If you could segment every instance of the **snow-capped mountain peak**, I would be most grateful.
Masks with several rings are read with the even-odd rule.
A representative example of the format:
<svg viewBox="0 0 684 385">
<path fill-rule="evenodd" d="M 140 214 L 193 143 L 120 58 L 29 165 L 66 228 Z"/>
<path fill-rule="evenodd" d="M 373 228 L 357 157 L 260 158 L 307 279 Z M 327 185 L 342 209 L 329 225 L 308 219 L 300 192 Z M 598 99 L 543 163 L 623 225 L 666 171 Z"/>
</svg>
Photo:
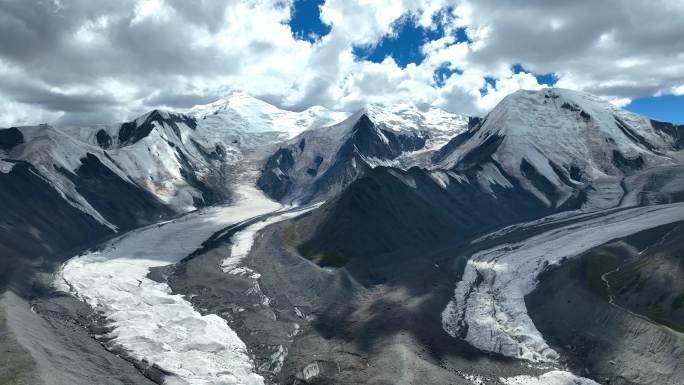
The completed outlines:
<svg viewBox="0 0 684 385">
<path fill-rule="evenodd" d="M 676 139 L 666 132 L 656 128 L 648 118 L 619 109 L 603 99 L 581 92 L 550 88 L 538 91 L 517 91 L 507 96 L 477 125 L 452 140 L 439 155 L 437 167 L 445 169 L 469 170 L 487 163 L 495 164 L 498 171 L 521 181 L 531 191 L 550 204 L 558 204 L 579 186 L 599 180 L 617 181 L 624 176 L 654 165 L 672 164 L 668 153 L 673 152 Z"/>
<path fill-rule="evenodd" d="M 374 104 L 367 105 L 362 111 L 382 129 L 405 133 L 422 134 L 429 138 L 425 148 L 434 149 L 441 147 L 454 136 L 466 129 L 470 118 L 466 115 L 451 113 L 435 107 L 431 107 L 426 110 L 422 110 L 412 103 L 399 103 L 386 106 Z"/>
<path fill-rule="evenodd" d="M 300 112 L 289 111 L 282 109 L 242 91 L 233 91 L 224 98 L 205 105 L 197 105 L 191 108 L 187 113 L 197 119 L 203 125 L 212 127 L 216 129 L 231 129 L 243 132 L 278 132 L 283 134 L 285 139 L 291 138 L 309 129 L 326 126 L 339 122 L 345 119 L 349 114 L 345 112 L 333 111 L 320 106 L 314 106 Z"/>
<path fill-rule="evenodd" d="M 430 107 L 426 110 L 422 110 L 412 103 L 396 103 L 398 104 L 387 105 L 369 104 L 363 109 L 370 118 L 389 129 L 395 130 L 405 130 L 410 129 L 419 130 L 423 129 L 436 130 L 449 130 L 448 126 L 457 122 L 467 123 L 468 117 L 464 115 L 448 112 L 436 107 Z"/>
<path fill-rule="evenodd" d="M 368 170 L 378 166 L 389 166 L 403 168 L 429 165 L 432 152 L 444 144 L 451 138 L 466 129 L 470 119 L 462 115 L 453 114 L 437 109 L 422 111 L 410 103 L 388 106 L 369 105 L 357 111 L 338 124 L 308 131 L 282 144 L 277 152 L 267 160 L 258 185 L 274 199 L 310 200 L 324 198 L 340 191 L 357 178 L 364 175 Z"/>
</svg>

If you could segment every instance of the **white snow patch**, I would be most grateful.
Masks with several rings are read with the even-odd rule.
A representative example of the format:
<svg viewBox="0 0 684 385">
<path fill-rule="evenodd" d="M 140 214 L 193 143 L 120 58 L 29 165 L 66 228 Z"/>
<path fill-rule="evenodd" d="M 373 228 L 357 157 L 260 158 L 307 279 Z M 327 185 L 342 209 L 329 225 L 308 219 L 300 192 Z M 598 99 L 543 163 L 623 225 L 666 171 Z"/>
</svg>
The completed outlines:
<svg viewBox="0 0 684 385">
<path fill-rule="evenodd" d="M 611 240 L 664 224 L 684 220 L 684 203 L 642 207 L 613 212 L 597 217 L 588 217 L 584 220 L 548 231 L 514 244 L 505 244 L 476 253 L 467 263 L 462 280 L 456 286 L 454 299 L 448 304 L 442 314 L 443 329 L 455 337 L 466 331 L 465 340 L 479 349 L 499 353 L 507 356 L 541 362 L 553 362 L 560 356 L 548 346 L 527 313 L 524 297 L 533 291 L 538 282 L 537 277 L 547 266 L 560 263 L 565 258 L 571 258 Z"/>
<path fill-rule="evenodd" d="M 478 180 L 485 190 L 490 193 L 493 193 L 491 186 L 496 185 L 504 188 L 508 188 L 512 189 L 514 187 L 506 177 L 502 175 L 497 167 L 490 163 L 486 163 L 481 166 L 481 170 L 477 172 L 477 176 Z"/>
<path fill-rule="evenodd" d="M 89 252 L 71 259 L 62 266 L 54 282 L 57 287 L 82 299 L 107 319 L 113 328 L 107 337 L 112 338 L 110 344 L 123 349 L 135 359 L 153 364 L 173 374 L 164 383 L 203 384 L 263 384 L 263 378 L 253 372 L 253 366 L 245 345 L 223 319 L 216 315 L 201 315 L 183 296 L 172 294 L 169 286 L 146 278 L 150 268 L 175 263 L 195 250 L 210 236 L 220 228 L 277 210 L 281 205 L 267 199 L 257 189 L 242 185 L 238 190 L 240 198 L 235 206 L 214 207 L 189 214 L 179 218 L 133 231 L 111 241 L 101 250 Z"/>
<path fill-rule="evenodd" d="M 429 138 L 426 144 L 426 150 L 434 150 L 444 145 L 452 138 L 467 129 L 469 119 L 467 116 L 458 114 L 450 113 L 440 109 L 432 107 L 423 112 L 412 103 L 400 103 L 386 106 L 380 105 L 369 105 L 364 109 L 366 114 L 383 129 L 388 129 L 395 132 L 412 133 L 430 132 Z M 383 142 L 387 138 L 382 138 Z"/>
<path fill-rule="evenodd" d="M 446 189 L 450 183 L 450 181 L 449 177 L 447 173 L 443 171 L 434 171 L 429 174 L 432 179 L 443 189 Z"/>
<path fill-rule="evenodd" d="M 477 385 L 485 385 L 485 381 L 483 377 L 478 375 L 467 374 L 463 373 L 462 375 L 464 379 L 465 379 L 471 382 L 472 384 Z"/>
<path fill-rule="evenodd" d="M 14 163 L 3 161 L 5 160 L 0 159 L 0 172 L 5 174 L 10 173 L 14 166 Z"/>
<path fill-rule="evenodd" d="M 600 385 L 592 380 L 576 376 L 571 373 L 564 371 L 555 370 L 543 374 L 537 377 L 524 375 L 520 376 L 499 379 L 501 382 L 507 385 Z"/>
</svg>

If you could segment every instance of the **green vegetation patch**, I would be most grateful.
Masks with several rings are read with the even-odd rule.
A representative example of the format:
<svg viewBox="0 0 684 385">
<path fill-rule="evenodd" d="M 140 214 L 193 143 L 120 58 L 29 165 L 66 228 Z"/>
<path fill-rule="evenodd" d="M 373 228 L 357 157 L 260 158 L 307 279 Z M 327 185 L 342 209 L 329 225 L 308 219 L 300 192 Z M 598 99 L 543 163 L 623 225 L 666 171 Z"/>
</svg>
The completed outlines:
<svg viewBox="0 0 684 385">
<path fill-rule="evenodd" d="M 608 301 L 611 296 L 606 285 L 602 278 L 603 275 L 616 269 L 621 263 L 623 259 L 620 248 L 609 245 L 595 249 L 588 252 L 583 255 L 579 263 L 575 265 L 571 276 L 585 282 L 591 292 Z"/>
<path fill-rule="evenodd" d="M 665 226 L 635 234 L 627 238 L 597 247 L 586 252 L 573 264 L 570 273 L 572 278 L 578 281 L 590 292 L 608 301 L 612 296 L 616 305 L 642 315 L 654 322 L 684 333 L 684 327 L 681 311 L 684 306 L 684 294 L 681 290 L 681 286 L 672 287 L 667 285 L 668 279 L 658 277 L 658 263 L 665 263 L 669 260 L 678 260 L 676 256 L 680 249 L 681 241 L 667 241 L 673 243 L 669 247 L 664 238 L 669 233 L 681 237 L 680 233 L 673 232 L 674 226 Z M 642 252 L 648 249 L 648 253 Z"/>
<path fill-rule="evenodd" d="M 292 249 L 297 249 L 298 237 L 297 231 L 295 222 L 287 227 L 283 233 L 282 237 L 284 244 L 288 247 Z"/>
<path fill-rule="evenodd" d="M 348 264 L 349 258 L 341 253 L 333 250 L 323 250 L 304 244 L 300 244 L 299 233 L 298 235 L 296 223 L 292 223 L 283 231 L 282 236 L 283 242 L 287 247 L 296 252 L 306 259 L 311 261 L 322 267 L 333 267 L 338 268 Z"/>
<path fill-rule="evenodd" d="M 334 251 L 322 251 L 318 252 L 310 251 L 302 254 L 306 259 L 310 260 L 318 265 L 322 267 L 332 267 L 339 268 L 344 266 L 349 260 L 349 258 L 342 254 L 338 252 Z"/>
</svg>

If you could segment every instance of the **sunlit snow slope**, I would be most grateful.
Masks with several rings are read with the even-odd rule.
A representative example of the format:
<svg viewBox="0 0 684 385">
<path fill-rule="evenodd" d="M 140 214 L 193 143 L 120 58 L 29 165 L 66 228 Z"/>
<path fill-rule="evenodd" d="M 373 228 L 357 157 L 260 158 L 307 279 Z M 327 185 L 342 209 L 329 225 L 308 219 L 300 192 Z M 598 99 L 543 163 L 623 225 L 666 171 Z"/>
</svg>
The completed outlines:
<svg viewBox="0 0 684 385">
<path fill-rule="evenodd" d="M 256 180 L 255 165 L 274 151 L 273 146 L 303 130 L 330 124 L 348 115 L 316 107 L 300 112 L 282 110 L 243 93 L 233 93 L 210 105 L 193 107 L 190 114 L 159 110 L 154 110 L 125 123 L 82 127 L 54 127 L 47 124 L 0 129 L 0 210 L 5 214 L 0 220 L 0 251 L 3 257 L 16 259 L 53 258 L 56 253 L 96 242 L 108 236 L 162 220 L 203 207 L 232 202 L 237 181 Z M 58 219 L 65 226 L 54 226 Z"/>
<path fill-rule="evenodd" d="M 572 197 L 586 193 L 586 206 L 593 209 L 616 206 L 624 194 L 620 186 L 621 179 L 651 167 L 682 163 L 674 153 L 679 150 L 679 132 L 663 129 L 663 124 L 618 108 L 595 96 L 580 92 L 554 88 L 537 91 L 517 91 L 507 96 L 476 126 L 451 140 L 434 158 L 437 168 L 477 172 L 489 179 L 501 178 L 502 174 L 509 182 L 518 183 L 551 207 L 559 207 Z M 493 171 L 481 171 L 487 166 Z"/>
<path fill-rule="evenodd" d="M 220 132 L 231 131 L 254 133 L 278 132 L 280 139 L 289 139 L 308 129 L 327 126 L 344 120 L 348 115 L 347 113 L 332 111 L 320 106 L 314 106 L 300 112 L 284 110 L 240 91 L 234 91 L 225 98 L 209 104 L 195 106 L 186 113 L 190 116 L 196 118 L 199 126 Z"/>
</svg>

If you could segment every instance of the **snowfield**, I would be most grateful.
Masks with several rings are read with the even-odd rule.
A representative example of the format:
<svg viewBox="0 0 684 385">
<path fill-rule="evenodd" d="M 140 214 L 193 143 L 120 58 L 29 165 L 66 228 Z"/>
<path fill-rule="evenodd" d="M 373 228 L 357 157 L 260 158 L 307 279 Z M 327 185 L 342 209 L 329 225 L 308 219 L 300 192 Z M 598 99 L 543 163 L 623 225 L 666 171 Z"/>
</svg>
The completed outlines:
<svg viewBox="0 0 684 385">
<path fill-rule="evenodd" d="M 623 193 L 619 180 L 633 172 L 616 160 L 621 159 L 643 163 L 644 168 L 679 164 L 672 152 L 675 139 L 655 128 L 648 118 L 621 109 L 598 97 L 582 92 L 554 88 L 537 91 L 519 90 L 506 96 L 485 118 L 480 128 L 469 132 L 470 136 L 440 161 L 437 168 L 448 169 L 469 165 L 468 158 L 479 152 L 493 151 L 490 158 L 499 165 L 478 171 L 478 177 L 488 179 L 495 185 L 512 177 L 518 180 L 524 188 L 550 207 L 559 207 L 569 199 L 577 189 L 590 183 L 593 187 L 584 206 L 588 209 L 603 209 L 617 206 Z M 532 170 L 552 184 L 556 191 L 551 195 L 543 191 L 528 171 Z M 530 165 L 523 169 L 522 164 Z M 502 171 L 507 177 L 500 176 Z"/>
<path fill-rule="evenodd" d="M 260 191 L 248 186 L 241 186 L 237 191 L 240 197 L 236 205 L 214 207 L 189 214 L 179 218 L 133 231 L 111 241 L 101 250 L 89 252 L 71 259 L 63 265 L 56 278 L 56 286 L 86 302 L 108 320 L 113 328 L 107 336 L 109 347 L 122 349 L 135 359 L 158 367 L 172 374 L 165 379 L 166 384 L 263 384 L 263 378 L 253 372 L 253 366 L 245 345 L 223 319 L 216 315 L 201 315 L 183 296 L 172 294 L 167 284 L 156 282 L 146 277 L 150 268 L 175 263 L 190 254 L 215 232 L 226 226 L 277 210 L 280 205 L 264 197 Z"/>
<path fill-rule="evenodd" d="M 432 107 L 424 111 L 419 110 L 413 103 L 400 103 L 391 105 L 368 105 L 363 111 L 381 128 L 400 133 L 405 133 L 412 132 L 417 134 L 422 133 L 429 133 L 426 148 L 420 151 L 434 150 L 437 149 L 445 144 L 454 137 L 467 129 L 469 118 L 465 115 L 447 112 L 438 108 Z"/>
<path fill-rule="evenodd" d="M 538 377 L 528 376 L 519 376 L 507 378 L 500 378 L 501 382 L 507 385 L 599 385 L 596 382 L 588 379 L 575 376 L 570 373 L 562 371 L 550 371 Z"/>
<path fill-rule="evenodd" d="M 547 231 L 517 243 L 500 245 L 477 253 L 471 257 L 465 268 L 462 280 L 457 283 L 453 300 L 447 306 L 442 314 L 443 329 L 454 337 L 461 337 L 478 349 L 517 358 L 540 362 L 553 362 L 559 358 L 558 353 L 548 346 L 527 313 L 524 297 L 533 291 L 537 283 L 537 277 L 547 266 L 561 263 L 564 258 L 571 258 L 613 239 L 623 237 L 643 230 L 678 221 L 684 220 L 684 203 L 641 207 L 614 212 L 598 217 L 590 217 L 578 222 Z"/>
<path fill-rule="evenodd" d="M 290 139 L 307 130 L 314 128 L 330 125 L 346 119 L 349 114 L 345 112 L 332 111 L 320 106 L 314 106 L 300 112 L 296 112 L 283 109 L 277 107 L 241 91 L 234 91 L 225 97 L 207 105 L 196 105 L 185 113 L 196 118 L 199 125 L 209 129 L 209 131 L 220 132 L 228 130 L 236 130 L 251 133 L 278 132 L 283 134 L 281 139 Z"/>
</svg>

